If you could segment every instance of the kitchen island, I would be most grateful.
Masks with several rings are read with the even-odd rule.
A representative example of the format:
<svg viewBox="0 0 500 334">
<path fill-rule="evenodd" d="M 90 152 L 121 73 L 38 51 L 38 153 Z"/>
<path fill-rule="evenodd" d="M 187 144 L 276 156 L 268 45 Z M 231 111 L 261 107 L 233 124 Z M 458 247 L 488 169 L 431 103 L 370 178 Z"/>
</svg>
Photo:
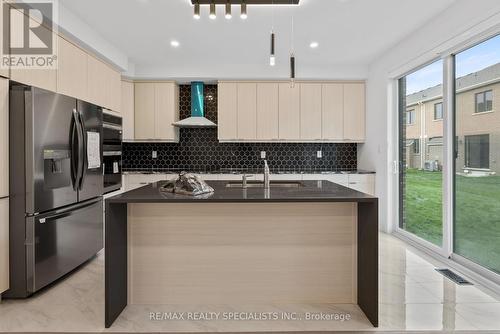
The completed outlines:
<svg viewBox="0 0 500 334">
<path fill-rule="evenodd" d="M 269 303 L 322 303 L 357 304 L 374 326 L 378 326 L 378 199 L 327 181 L 271 182 L 270 190 L 251 182 L 246 189 L 238 182 L 215 181 L 207 183 L 215 189 L 214 193 L 197 197 L 160 192 L 162 181 L 106 199 L 105 245 L 105 326 L 109 328 L 128 304 L 149 304 L 154 305 L 192 303 L 203 305 Z"/>
</svg>

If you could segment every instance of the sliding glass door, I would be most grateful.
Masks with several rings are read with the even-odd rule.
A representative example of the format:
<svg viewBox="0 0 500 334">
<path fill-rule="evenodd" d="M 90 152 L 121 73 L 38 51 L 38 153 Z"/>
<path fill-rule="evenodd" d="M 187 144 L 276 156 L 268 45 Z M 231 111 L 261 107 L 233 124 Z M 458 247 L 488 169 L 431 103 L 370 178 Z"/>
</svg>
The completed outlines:
<svg viewBox="0 0 500 334">
<path fill-rule="evenodd" d="M 500 240 L 500 34 L 472 47 L 454 54 L 444 55 L 442 60 L 438 60 L 399 79 L 399 227 L 398 232 L 444 255 L 448 256 L 481 273 L 500 282 Z"/>
<path fill-rule="evenodd" d="M 443 62 L 440 60 L 411 73 L 399 80 L 399 164 L 400 216 L 399 227 L 406 232 L 435 245 L 441 247 L 443 238 L 442 204 L 443 192 L 442 184 L 443 156 Z"/>
<path fill-rule="evenodd" d="M 455 55 L 456 76 L 455 93 L 455 150 L 456 154 L 455 169 L 455 198 L 454 253 L 497 273 L 500 273 L 500 35 Z"/>
</svg>

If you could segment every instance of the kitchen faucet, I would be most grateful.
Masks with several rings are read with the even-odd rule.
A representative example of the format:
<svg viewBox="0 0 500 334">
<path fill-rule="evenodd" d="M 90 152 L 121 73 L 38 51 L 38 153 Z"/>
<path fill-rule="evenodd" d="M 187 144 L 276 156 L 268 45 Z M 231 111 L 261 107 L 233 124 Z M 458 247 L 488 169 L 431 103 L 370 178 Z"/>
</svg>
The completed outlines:
<svg viewBox="0 0 500 334">
<path fill-rule="evenodd" d="M 269 189 L 270 187 L 270 174 L 269 167 L 267 161 L 268 160 L 264 160 L 264 187 L 265 189 Z"/>
</svg>

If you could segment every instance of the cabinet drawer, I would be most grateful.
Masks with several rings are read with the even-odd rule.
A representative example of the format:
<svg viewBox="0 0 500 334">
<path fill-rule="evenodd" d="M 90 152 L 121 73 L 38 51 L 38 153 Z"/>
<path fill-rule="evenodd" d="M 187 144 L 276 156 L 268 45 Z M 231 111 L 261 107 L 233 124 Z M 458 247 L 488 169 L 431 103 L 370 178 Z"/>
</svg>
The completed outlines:
<svg viewBox="0 0 500 334">
<path fill-rule="evenodd" d="M 348 178 L 349 183 L 374 183 L 375 178 L 373 174 L 350 174 L 349 173 Z"/>
</svg>

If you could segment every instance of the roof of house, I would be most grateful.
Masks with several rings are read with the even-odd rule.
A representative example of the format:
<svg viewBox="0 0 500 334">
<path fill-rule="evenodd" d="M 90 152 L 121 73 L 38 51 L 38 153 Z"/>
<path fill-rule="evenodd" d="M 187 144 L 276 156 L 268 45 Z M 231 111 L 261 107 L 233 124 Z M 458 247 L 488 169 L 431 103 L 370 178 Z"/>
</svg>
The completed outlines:
<svg viewBox="0 0 500 334">
<path fill-rule="evenodd" d="M 500 81 L 500 63 L 497 63 L 482 70 L 472 73 L 466 75 L 457 79 L 456 86 L 457 90 L 466 90 L 470 88 L 474 87 L 483 83 L 495 81 Z M 436 86 L 428 88 L 424 90 L 407 95 L 406 100 L 407 105 L 411 105 L 415 104 L 419 102 L 426 101 L 442 97 L 442 84 Z"/>
</svg>

